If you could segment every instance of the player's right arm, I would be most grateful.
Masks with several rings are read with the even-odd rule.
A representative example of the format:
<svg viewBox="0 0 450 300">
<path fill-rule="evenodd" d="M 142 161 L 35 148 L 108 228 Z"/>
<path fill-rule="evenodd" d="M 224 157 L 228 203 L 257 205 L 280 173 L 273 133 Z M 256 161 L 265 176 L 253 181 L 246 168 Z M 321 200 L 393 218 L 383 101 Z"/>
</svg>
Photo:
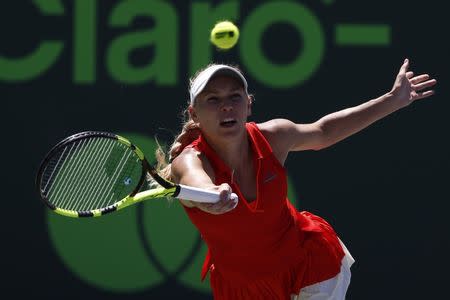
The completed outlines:
<svg viewBox="0 0 450 300">
<path fill-rule="evenodd" d="M 174 182 L 179 184 L 218 191 L 220 195 L 220 200 L 216 203 L 207 203 L 182 200 L 178 200 L 187 207 L 196 207 L 201 210 L 213 214 L 221 214 L 230 211 L 235 207 L 236 203 L 230 199 L 231 187 L 225 183 L 218 186 L 214 184 L 214 172 L 206 157 L 196 150 L 190 147 L 185 149 L 172 161 L 171 168 L 171 177 Z"/>
</svg>

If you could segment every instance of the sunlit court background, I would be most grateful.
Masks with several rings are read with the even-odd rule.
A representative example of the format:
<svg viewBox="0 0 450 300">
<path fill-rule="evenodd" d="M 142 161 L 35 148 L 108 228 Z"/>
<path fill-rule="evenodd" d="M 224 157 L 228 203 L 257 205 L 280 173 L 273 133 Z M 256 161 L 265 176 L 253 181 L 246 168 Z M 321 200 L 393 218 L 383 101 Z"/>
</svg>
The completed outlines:
<svg viewBox="0 0 450 300">
<path fill-rule="evenodd" d="M 153 155 L 155 134 L 167 144 L 180 129 L 180 112 L 186 107 L 188 78 L 199 68 L 213 61 L 237 64 L 246 75 L 256 100 L 250 121 L 261 122 L 272 118 L 285 117 L 297 122 L 311 122 L 326 114 L 376 97 L 389 90 L 404 58 L 410 58 L 412 68 L 417 74 L 427 72 L 438 79 L 437 95 L 397 112 L 343 142 L 321 151 L 292 154 L 287 161 L 291 199 L 299 209 L 311 211 L 325 218 L 332 224 L 355 258 L 352 282 L 346 299 L 445 299 L 448 277 L 450 245 L 448 218 L 449 182 L 448 103 L 448 19 L 443 1 L 345 1 L 341 0 L 303 1 L 254 1 L 46 0 L 22 1 L 9 0 L 0 2 L 0 85 L 2 137 L 2 187 L 5 192 L 2 203 L 1 249 L 2 291 L 18 298 L 30 295 L 47 298 L 88 299 L 171 299 L 186 297 L 193 299 L 212 299 L 208 284 L 199 282 L 205 246 L 177 203 L 168 204 L 165 200 L 144 203 L 100 219 L 70 220 L 50 213 L 40 201 L 34 185 L 34 178 L 41 159 L 52 146 L 66 136 L 85 130 L 102 130 L 122 134 L 141 146 L 149 157 Z M 241 30 L 240 42 L 229 52 L 218 51 L 208 42 L 209 32 L 215 21 L 232 19 Z"/>
</svg>

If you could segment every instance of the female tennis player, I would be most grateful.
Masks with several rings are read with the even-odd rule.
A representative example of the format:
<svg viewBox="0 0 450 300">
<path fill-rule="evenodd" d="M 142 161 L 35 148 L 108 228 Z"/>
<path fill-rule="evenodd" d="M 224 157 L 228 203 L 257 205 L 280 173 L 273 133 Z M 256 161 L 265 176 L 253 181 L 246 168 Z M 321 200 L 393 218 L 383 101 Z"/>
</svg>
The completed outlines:
<svg viewBox="0 0 450 300">
<path fill-rule="evenodd" d="M 298 212 L 287 198 L 287 183 L 286 172 L 283 166 L 289 153 L 295 151 L 323 149 L 340 141 L 365 128 L 374 122 L 415 101 L 433 95 L 432 87 L 437 83 L 426 74 L 416 76 L 408 70 L 409 62 L 406 58 L 390 91 L 383 95 L 359 105 L 327 115 L 312 124 L 298 124 L 285 119 L 275 119 L 260 123 L 247 122 L 247 118 L 251 113 L 252 97 L 248 92 L 247 82 L 240 70 L 233 66 L 213 64 L 202 70 L 191 80 L 187 122 L 172 146 L 169 155 L 171 164 L 165 165 L 164 157 L 160 156 L 159 161 L 164 169 L 166 176 L 177 183 L 220 191 L 221 201 L 209 204 L 180 200 L 193 224 L 197 227 L 208 247 L 208 251 L 202 271 L 202 281 L 209 272 L 214 299 L 344 299 L 350 282 L 350 268 L 354 260 L 330 225 L 322 218 L 305 211 Z M 229 196 L 233 190 L 239 197 L 238 202 L 231 200 Z"/>
</svg>

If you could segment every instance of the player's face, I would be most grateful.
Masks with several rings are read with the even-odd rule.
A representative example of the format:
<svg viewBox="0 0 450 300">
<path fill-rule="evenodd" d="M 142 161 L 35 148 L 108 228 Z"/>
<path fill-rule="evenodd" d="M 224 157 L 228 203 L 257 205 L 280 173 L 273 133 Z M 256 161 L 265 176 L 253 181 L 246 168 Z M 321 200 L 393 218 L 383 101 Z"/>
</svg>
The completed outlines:
<svg viewBox="0 0 450 300">
<path fill-rule="evenodd" d="M 218 76 L 211 79 L 203 91 L 197 98 L 194 106 L 190 108 L 191 116 L 196 123 L 198 123 L 203 133 L 208 136 L 215 135 L 223 135 L 230 136 L 245 131 L 245 124 L 251 112 L 250 101 L 240 81 L 232 77 L 226 76 Z"/>
</svg>

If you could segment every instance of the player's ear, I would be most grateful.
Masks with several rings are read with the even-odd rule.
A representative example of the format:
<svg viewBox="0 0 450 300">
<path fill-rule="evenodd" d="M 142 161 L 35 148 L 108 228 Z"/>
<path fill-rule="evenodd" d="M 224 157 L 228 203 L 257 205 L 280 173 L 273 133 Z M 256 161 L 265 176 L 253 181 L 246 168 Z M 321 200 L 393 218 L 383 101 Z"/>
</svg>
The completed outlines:
<svg viewBox="0 0 450 300">
<path fill-rule="evenodd" d="M 254 99 L 253 95 L 249 95 L 248 98 L 248 112 L 247 116 L 251 116 L 252 110 L 252 105 L 254 101 Z"/>
</svg>

